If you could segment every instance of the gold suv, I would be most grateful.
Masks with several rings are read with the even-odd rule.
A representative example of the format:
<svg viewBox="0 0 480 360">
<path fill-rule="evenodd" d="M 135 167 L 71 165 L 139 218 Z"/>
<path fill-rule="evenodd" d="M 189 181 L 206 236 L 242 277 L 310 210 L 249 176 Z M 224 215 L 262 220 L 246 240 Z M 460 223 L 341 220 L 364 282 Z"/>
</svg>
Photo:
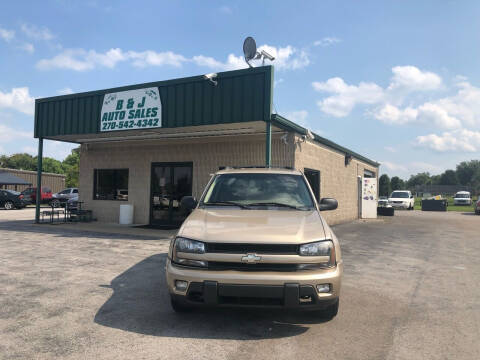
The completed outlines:
<svg viewBox="0 0 480 360">
<path fill-rule="evenodd" d="M 338 312 L 340 290 L 343 267 L 339 243 L 334 233 L 321 216 L 321 211 L 337 209 L 336 199 L 324 198 L 317 202 L 305 176 L 299 171 L 288 169 L 256 168 L 219 170 L 211 179 L 198 203 L 193 197 L 182 198 L 182 207 L 192 211 L 171 243 L 166 264 L 166 275 L 172 306 L 175 311 L 183 311 L 195 305 L 218 306 L 253 306 L 321 310 L 327 318 L 333 318 Z"/>
</svg>

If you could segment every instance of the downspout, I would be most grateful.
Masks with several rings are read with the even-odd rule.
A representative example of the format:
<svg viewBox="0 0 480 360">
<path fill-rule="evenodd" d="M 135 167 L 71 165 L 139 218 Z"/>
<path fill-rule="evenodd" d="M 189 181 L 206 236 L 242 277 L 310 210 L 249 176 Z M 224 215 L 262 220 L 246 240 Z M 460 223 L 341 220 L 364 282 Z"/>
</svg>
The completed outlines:
<svg viewBox="0 0 480 360">
<path fill-rule="evenodd" d="M 37 178 L 36 199 L 35 222 L 35 223 L 39 223 L 40 221 L 40 215 L 41 193 L 42 176 L 43 160 L 43 138 L 40 137 L 38 143 L 37 166 Z"/>
<path fill-rule="evenodd" d="M 271 148 L 272 144 L 271 127 L 271 121 L 270 119 L 266 121 L 266 167 L 269 168 L 271 167 Z"/>
</svg>

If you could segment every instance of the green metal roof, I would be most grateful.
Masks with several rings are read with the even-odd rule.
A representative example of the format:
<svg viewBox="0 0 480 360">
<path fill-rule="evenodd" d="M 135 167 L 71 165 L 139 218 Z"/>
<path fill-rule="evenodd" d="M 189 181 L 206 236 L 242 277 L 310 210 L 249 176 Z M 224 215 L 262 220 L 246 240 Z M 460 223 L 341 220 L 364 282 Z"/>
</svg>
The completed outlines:
<svg viewBox="0 0 480 360">
<path fill-rule="evenodd" d="M 62 135 L 93 134 L 100 132 L 101 110 L 105 94 L 122 91 L 154 87 L 159 88 L 162 107 L 162 128 L 169 128 L 189 126 L 247 122 L 254 121 L 269 121 L 272 107 L 273 85 L 273 66 L 268 66 L 217 73 L 217 87 L 202 76 L 198 76 L 155 82 L 82 93 L 38 99 L 35 102 L 35 118 L 34 137 L 57 137 Z"/>
<path fill-rule="evenodd" d="M 355 152 L 337 144 L 333 142 L 314 133 L 313 132 L 314 140 L 317 142 L 327 146 L 340 152 L 344 153 L 364 162 L 376 167 L 380 166 L 380 163 L 369 159 Z M 277 114 L 272 114 L 271 118 L 272 124 L 278 127 L 288 131 L 293 131 L 302 135 L 307 135 L 307 129 Z"/>
</svg>

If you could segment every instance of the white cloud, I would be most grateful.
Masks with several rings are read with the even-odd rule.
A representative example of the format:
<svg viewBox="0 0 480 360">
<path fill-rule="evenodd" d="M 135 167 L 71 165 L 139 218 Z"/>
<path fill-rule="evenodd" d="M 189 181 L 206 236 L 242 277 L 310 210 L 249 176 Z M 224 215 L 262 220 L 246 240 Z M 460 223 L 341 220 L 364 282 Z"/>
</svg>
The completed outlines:
<svg viewBox="0 0 480 360">
<path fill-rule="evenodd" d="M 61 95 L 67 95 L 72 94 L 75 92 L 69 87 L 65 87 L 65 88 L 58 90 L 57 91 L 58 94 Z"/>
<path fill-rule="evenodd" d="M 24 43 L 24 44 L 19 46 L 18 48 L 23 50 L 31 54 L 34 53 L 35 49 L 33 44 L 29 43 Z"/>
<path fill-rule="evenodd" d="M 389 161 L 381 161 L 381 166 L 383 166 L 388 170 L 395 172 L 407 172 L 408 170 L 406 166 Z"/>
<path fill-rule="evenodd" d="M 408 178 L 410 175 L 415 174 L 422 172 L 428 172 L 434 174 L 440 173 L 445 170 L 443 167 L 432 164 L 425 162 L 414 161 L 403 164 L 390 161 L 380 161 L 381 165 L 385 170 L 382 169 L 382 173 L 387 173 L 393 176 L 399 176 L 402 178 Z"/>
<path fill-rule="evenodd" d="M 385 146 L 384 149 L 389 152 L 394 153 L 398 152 L 397 151 L 394 147 L 390 146 Z"/>
<path fill-rule="evenodd" d="M 385 105 L 373 112 L 373 116 L 377 119 L 387 124 L 395 124 L 400 125 L 409 123 L 415 121 L 418 115 L 418 111 L 410 107 L 402 110 L 397 107 L 387 103 Z"/>
<path fill-rule="evenodd" d="M 444 132 L 440 135 L 432 134 L 416 137 L 415 144 L 420 147 L 424 147 L 439 152 L 455 151 L 464 152 L 476 152 L 480 151 L 480 131 L 473 131 L 465 129 L 460 129 L 449 132 Z"/>
<path fill-rule="evenodd" d="M 390 90 L 402 88 L 412 91 L 426 91 L 439 89 L 442 84 L 442 78 L 433 72 L 423 71 L 414 66 L 397 66 L 392 68 L 393 76 L 390 84 L 388 88 Z"/>
<path fill-rule="evenodd" d="M 442 107 L 436 104 L 432 103 L 425 103 L 418 108 L 418 117 L 420 121 L 427 124 L 432 123 L 436 126 L 443 129 L 453 129 L 461 127 L 461 122 L 457 118 L 450 116 L 446 110 Z"/>
<path fill-rule="evenodd" d="M 442 81 L 439 76 L 431 72 L 423 71 L 413 66 L 397 66 L 392 69 L 393 76 L 388 87 L 384 89 L 375 83 L 371 82 L 361 82 L 357 85 L 349 85 L 341 78 L 337 77 L 328 79 L 326 82 L 313 82 L 312 85 L 316 91 L 334 94 L 317 102 L 321 110 L 330 115 L 337 117 L 344 117 L 350 114 L 356 105 L 365 104 L 370 105 L 379 104 L 384 105 L 375 111 L 375 115 L 378 119 L 388 123 L 407 123 L 416 119 L 415 110 L 411 108 L 401 110 L 390 104 L 401 104 L 406 96 L 412 92 L 432 90 L 440 88 Z M 443 119 L 447 123 L 450 119 Z"/>
<path fill-rule="evenodd" d="M 169 66 L 179 67 L 187 60 L 184 56 L 174 53 L 170 51 L 164 52 L 157 52 L 149 50 L 142 52 L 138 52 L 130 51 L 126 53 L 126 59 L 130 59 L 133 60 L 133 65 L 139 67 L 171 65 Z"/>
<path fill-rule="evenodd" d="M 457 118 L 450 116 L 444 108 L 436 104 L 427 102 L 417 108 L 408 107 L 404 109 L 400 109 L 397 107 L 390 104 L 386 104 L 382 107 L 373 112 L 373 116 L 377 119 L 387 124 L 394 125 L 402 125 L 412 123 L 432 124 L 438 128 L 445 129 L 453 129 L 461 127 L 461 122 Z"/>
<path fill-rule="evenodd" d="M 47 157 L 51 157 L 58 160 L 63 161 L 71 153 L 72 149 L 76 148 L 80 145 L 69 143 L 56 141 L 48 140 L 44 142 L 43 156 Z M 35 153 L 36 155 L 36 150 Z"/>
<path fill-rule="evenodd" d="M 54 38 L 54 36 L 48 28 L 44 27 L 39 27 L 35 25 L 31 24 L 21 24 L 21 29 L 26 36 L 33 39 L 38 40 L 50 40 Z"/>
<path fill-rule="evenodd" d="M 0 26 L 0 38 L 8 42 L 10 42 L 15 36 L 15 31 L 11 30 L 6 30 L 8 29 L 2 28 Z"/>
<path fill-rule="evenodd" d="M 93 69 L 98 66 L 101 66 L 111 68 L 115 67 L 118 62 L 127 60 L 127 55 L 119 48 L 113 48 L 104 53 L 98 53 L 93 50 L 87 51 L 83 49 L 66 49 L 61 53 L 50 59 L 41 59 L 37 64 L 38 69 L 46 70 L 54 68 L 68 69 L 78 71 L 84 71 Z"/>
<path fill-rule="evenodd" d="M 189 58 L 171 51 L 159 52 L 148 50 L 142 52 L 132 51 L 124 51 L 119 48 L 113 48 L 103 53 L 100 53 L 94 50 L 88 50 L 81 49 L 66 49 L 52 58 L 48 59 L 41 59 L 36 65 L 38 69 L 47 70 L 57 68 L 78 71 L 85 71 L 100 67 L 114 68 L 118 62 L 128 62 L 137 67 L 156 66 L 162 66 L 166 65 L 170 66 L 179 67 L 186 63 L 190 62 L 202 67 L 206 67 L 218 71 L 246 68 L 247 66 L 242 56 L 237 56 L 233 54 L 229 54 L 225 62 L 220 61 L 212 57 L 201 55 L 197 55 Z M 279 48 L 267 45 L 260 46 L 258 51 L 265 50 L 276 58 L 273 63 L 277 69 L 284 70 L 294 70 L 302 68 L 309 65 L 310 61 L 307 53 L 303 50 L 299 50 L 291 46 L 281 47 Z M 256 64 L 261 64 L 260 59 L 251 61 Z"/>
<path fill-rule="evenodd" d="M 329 79 L 325 82 L 313 82 L 312 85 L 315 91 L 324 92 L 335 94 L 317 102 L 318 105 L 322 111 L 335 117 L 344 117 L 348 115 L 357 104 L 374 104 L 379 102 L 383 99 L 384 95 L 383 89 L 374 83 L 369 83 L 361 82 L 358 86 L 346 84 L 343 79 L 337 77 Z"/>
<path fill-rule="evenodd" d="M 296 70 L 308 66 L 310 62 L 308 55 L 304 50 L 300 50 L 288 45 L 289 46 L 279 48 L 267 45 L 263 45 L 258 48 L 259 52 L 263 50 L 272 55 L 276 59 L 272 62 L 266 59 L 265 63 L 268 64 L 272 63 L 278 70 Z M 244 60 L 243 56 L 237 56 L 233 54 L 229 54 L 225 63 L 210 57 L 199 55 L 192 57 L 193 62 L 199 66 L 203 66 L 208 67 L 214 70 L 233 70 L 245 68 L 248 66 Z M 261 64 L 262 60 L 251 60 L 250 63 L 257 66 Z"/>
<path fill-rule="evenodd" d="M 21 138 L 27 138 L 32 139 L 33 137 L 33 133 L 21 130 L 17 130 L 6 126 L 1 124 L 0 125 L 0 142 L 5 143 L 17 141 Z"/>
<path fill-rule="evenodd" d="M 325 47 L 341 42 L 342 40 L 338 38 L 334 37 L 325 37 L 321 39 L 314 42 L 314 46 L 320 46 Z"/>
<path fill-rule="evenodd" d="M 25 146 L 21 148 L 22 152 L 23 153 L 27 153 L 33 156 L 37 156 L 38 152 L 38 148 L 37 148 L 33 146 Z"/>
<path fill-rule="evenodd" d="M 308 115 L 308 111 L 304 110 L 299 110 L 295 111 L 287 112 L 285 115 L 286 118 L 304 127 L 308 127 L 308 123 L 307 119 Z"/>
<path fill-rule="evenodd" d="M 5 92 L 0 91 L 0 108 L 11 108 L 29 115 L 33 115 L 34 111 L 34 98 L 30 96 L 28 87 L 22 87 L 20 88 L 14 88 L 9 92 Z"/>
</svg>

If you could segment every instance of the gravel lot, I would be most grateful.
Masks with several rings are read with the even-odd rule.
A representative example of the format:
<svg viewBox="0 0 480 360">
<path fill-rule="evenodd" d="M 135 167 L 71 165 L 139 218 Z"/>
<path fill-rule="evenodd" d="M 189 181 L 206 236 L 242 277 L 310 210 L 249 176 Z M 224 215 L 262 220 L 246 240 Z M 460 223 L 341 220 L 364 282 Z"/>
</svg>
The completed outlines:
<svg viewBox="0 0 480 360">
<path fill-rule="evenodd" d="M 0 358 L 5 359 L 243 359 L 290 359 L 294 358 L 335 359 L 480 359 L 480 216 L 458 213 L 397 212 L 395 217 L 366 222 L 355 222 L 334 227 L 343 248 L 345 270 L 339 316 L 328 323 L 310 313 L 288 313 L 280 311 L 251 311 L 241 310 L 203 311 L 178 315 L 171 311 L 163 271 L 170 232 L 160 232 L 154 236 L 114 235 L 49 225 L 35 226 L 31 224 L 32 208 L 19 211 L 0 211 Z"/>
</svg>

